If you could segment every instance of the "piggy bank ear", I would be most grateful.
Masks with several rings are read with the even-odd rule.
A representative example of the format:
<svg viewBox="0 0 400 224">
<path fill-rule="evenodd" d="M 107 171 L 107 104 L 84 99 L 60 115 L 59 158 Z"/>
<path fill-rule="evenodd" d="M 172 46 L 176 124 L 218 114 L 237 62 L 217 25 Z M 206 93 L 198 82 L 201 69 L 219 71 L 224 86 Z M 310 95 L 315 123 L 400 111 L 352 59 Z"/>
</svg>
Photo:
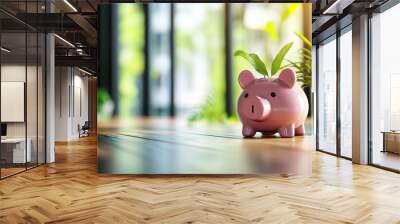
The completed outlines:
<svg viewBox="0 0 400 224">
<path fill-rule="evenodd" d="M 254 80 L 257 78 L 251 73 L 251 72 L 247 70 L 243 70 L 239 75 L 239 80 L 238 80 L 241 87 L 243 89 L 247 86 Z"/>
<path fill-rule="evenodd" d="M 280 83 L 281 83 L 286 86 L 286 87 L 291 88 L 295 85 L 296 81 L 296 76 L 295 72 L 291 69 L 289 68 L 285 68 L 287 69 L 282 70 L 280 74 L 278 79 Z"/>
</svg>

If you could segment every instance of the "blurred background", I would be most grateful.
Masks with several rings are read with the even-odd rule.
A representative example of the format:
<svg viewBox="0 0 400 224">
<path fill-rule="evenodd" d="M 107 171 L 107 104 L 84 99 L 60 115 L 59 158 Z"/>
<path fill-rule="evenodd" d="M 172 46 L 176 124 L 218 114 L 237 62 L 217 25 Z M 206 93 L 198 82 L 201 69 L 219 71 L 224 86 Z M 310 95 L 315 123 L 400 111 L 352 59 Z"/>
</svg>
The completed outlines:
<svg viewBox="0 0 400 224">
<path fill-rule="evenodd" d="M 155 4 L 107 4 L 99 6 L 99 67 L 97 108 L 99 122 L 115 118 L 127 118 L 149 116 L 161 117 L 170 116 L 192 122 L 220 123 L 229 122 L 238 122 L 236 111 L 236 100 L 241 91 L 237 81 L 238 73 L 244 69 L 252 69 L 251 65 L 241 58 L 233 56 L 236 49 L 258 54 L 270 70 L 272 59 L 284 45 L 290 42 L 295 42 L 283 63 L 295 62 L 302 67 L 311 67 L 311 58 L 304 55 L 303 50 L 307 47 L 296 32 L 311 40 L 311 4 L 295 3 L 291 4 L 265 3 L 234 3 L 230 4 L 218 3 L 184 3 L 159 3 Z M 302 70 L 310 79 L 302 83 L 311 103 L 311 69 Z"/>
</svg>

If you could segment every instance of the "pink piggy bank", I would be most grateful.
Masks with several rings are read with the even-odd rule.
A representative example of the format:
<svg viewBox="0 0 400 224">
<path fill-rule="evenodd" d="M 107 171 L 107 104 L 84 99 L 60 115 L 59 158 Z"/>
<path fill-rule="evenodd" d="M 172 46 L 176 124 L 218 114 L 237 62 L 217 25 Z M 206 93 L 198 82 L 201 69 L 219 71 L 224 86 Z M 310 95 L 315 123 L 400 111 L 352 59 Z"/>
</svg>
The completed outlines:
<svg viewBox="0 0 400 224">
<path fill-rule="evenodd" d="M 296 83 L 296 77 L 295 72 L 288 68 L 281 71 L 279 77 L 275 79 L 265 78 L 256 78 L 250 71 L 246 70 L 242 71 L 239 76 L 239 84 L 243 90 L 238 100 L 238 113 L 243 126 L 242 133 L 244 137 L 253 137 L 258 131 L 265 135 L 271 135 L 278 132 L 281 137 L 291 137 L 304 135 L 304 122 L 308 113 L 308 101 L 304 92 Z"/>
</svg>

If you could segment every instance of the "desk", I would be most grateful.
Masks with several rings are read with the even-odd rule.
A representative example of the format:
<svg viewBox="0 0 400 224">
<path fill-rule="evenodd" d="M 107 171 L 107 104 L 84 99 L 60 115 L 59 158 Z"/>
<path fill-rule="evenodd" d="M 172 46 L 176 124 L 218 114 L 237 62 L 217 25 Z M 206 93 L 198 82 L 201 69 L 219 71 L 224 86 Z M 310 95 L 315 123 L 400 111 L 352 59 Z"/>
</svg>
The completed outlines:
<svg viewBox="0 0 400 224">
<path fill-rule="evenodd" d="M 8 163 L 12 163 L 16 164 L 20 163 L 31 162 L 31 148 L 32 142 L 30 138 L 27 138 L 27 149 L 25 153 L 25 138 L 7 138 L 5 139 L 1 139 L 2 150 L 2 156 L 6 161 Z"/>
<path fill-rule="evenodd" d="M 384 131 L 383 134 L 383 152 L 390 152 L 400 154 L 400 132 L 398 131 Z"/>
</svg>

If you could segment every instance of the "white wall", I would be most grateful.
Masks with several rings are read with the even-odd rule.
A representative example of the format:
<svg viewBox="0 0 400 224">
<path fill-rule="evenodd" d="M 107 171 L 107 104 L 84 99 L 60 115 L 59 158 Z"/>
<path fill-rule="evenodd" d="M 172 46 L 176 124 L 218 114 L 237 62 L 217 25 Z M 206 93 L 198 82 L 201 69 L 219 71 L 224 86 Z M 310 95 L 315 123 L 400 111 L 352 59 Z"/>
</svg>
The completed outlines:
<svg viewBox="0 0 400 224">
<path fill-rule="evenodd" d="M 70 82 L 69 71 L 67 67 L 56 67 L 55 70 L 55 128 L 55 141 L 68 141 L 69 124 L 68 123 L 69 113 L 68 109 L 69 107 L 68 103 L 69 99 L 68 90 Z"/>
<path fill-rule="evenodd" d="M 1 65 L 1 81 L 4 82 L 14 82 L 14 81 L 26 83 L 26 70 L 29 74 L 36 73 L 36 67 L 31 66 L 25 67 L 25 65 L 15 65 L 10 64 L 6 65 Z M 7 122 L 7 137 L 25 137 L 25 130 L 26 122 Z M 33 102 L 32 98 L 36 98 L 36 89 L 27 88 L 27 97 L 30 99 L 27 99 L 27 103 Z M 27 116 L 29 122 L 35 121 L 35 125 L 36 123 L 36 114 L 28 113 Z M 32 128 L 36 129 L 37 126 L 33 127 L 33 124 L 29 124 L 27 128 Z M 1 108 L 1 110 L 7 110 L 7 108 Z M 29 105 L 36 107 L 36 101 L 34 105 Z M 31 84 L 32 80 L 29 80 L 29 84 Z M 36 85 L 36 82 L 33 84 Z"/>
<path fill-rule="evenodd" d="M 77 70 L 74 70 L 74 80 L 73 84 L 74 88 L 71 89 L 75 90 L 73 92 L 74 96 L 71 96 L 74 101 L 75 102 L 71 102 L 72 107 L 71 110 L 72 113 L 71 126 L 72 127 L 71 132 L 72 138 L 76 138 L 79 137 L 78 126 L 79 125 L 83 126 L 82 125 L 86 122 L 84 121 L 88 121 L 88 80 L 87 76 L 82 76 L 82 73 L 79 72 L 77 76 Z"/>
<path fill-rule="evenodd" d="M 88 77 L 84 76 L 84 74 L 75 68 L 67 67 L 56 67 L 56 76 L 55 107 L 55 123 L 56 127 L 55 138 L 56 141 L 67 141 L 79 138 L 78 125 L 83 125 L 85 121 L 88 121 Z"/>
<path fill-rule="evenodd" d="M 26 69 L 25 65 L 2 65 L 1 68 L 1 81 L 19 81 L 23 82 L 27 81 L 25 79 Z M 7 137 L 25 137 L 25 122 L 13 122 L 11 123 L 7 123 Z M 8 108 L 1 108 L 1 110 L 5 110 Z"/>
</svg>

